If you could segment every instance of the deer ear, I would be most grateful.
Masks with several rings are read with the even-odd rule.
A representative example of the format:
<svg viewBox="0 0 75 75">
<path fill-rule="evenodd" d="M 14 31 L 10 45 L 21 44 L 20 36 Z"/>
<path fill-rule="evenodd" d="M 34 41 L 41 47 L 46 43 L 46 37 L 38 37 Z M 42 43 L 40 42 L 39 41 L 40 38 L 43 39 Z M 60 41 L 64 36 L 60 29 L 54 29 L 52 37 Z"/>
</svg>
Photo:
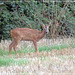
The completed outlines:
<svg viewBox="0 0 75 75">
<path fill-rule="evenodd" d="M 45 25 L 44 24 L 39 24 L 44 28 L 45 30 Z"/>
</svg>

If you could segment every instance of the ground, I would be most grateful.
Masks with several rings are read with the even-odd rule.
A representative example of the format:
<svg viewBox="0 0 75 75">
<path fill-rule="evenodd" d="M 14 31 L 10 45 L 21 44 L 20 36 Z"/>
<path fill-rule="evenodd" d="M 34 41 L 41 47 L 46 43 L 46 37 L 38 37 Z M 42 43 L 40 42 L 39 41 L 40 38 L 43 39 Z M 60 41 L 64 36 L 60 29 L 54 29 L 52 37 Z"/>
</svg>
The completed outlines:
<svg viewBox="0 0 75 75">
<path fill-rule="evenodd" d="M 39 42 L 38 43 L 39 53 L 35 53 L 35 49 L 33 49 L 34 47 L 32 43 L 30 42 L 24 42 L 24 43 L 22 42 L 19 44 L 17 49 L 21 49 L 19 50 L 18 51 L 18 55 L 14 55 L 16 54 L 12 51 L 11 55 L 8 55 L 8 47 L 11 42 L 10 40 L 8 44 L 8 41 L 2 41 L 2 43 L 0 43 L 0 50 L 1 48 L 0 53 L 0 75 L 75 75 L 75 39 L 67 38 L 69 39 L 64 39 L 50 40 L 44 39 Z M 21 46 L 26 46 L 23 48 L 21 48 Z"/>
<path fill-rule="evenodd" d="M 63 49 L 61 50 L 55 50 L 48 52 L 43 51 L 37 54 L 38 53 L 28 53 L 24 55 L 24 54 L 17 55 L 15 58 L 15 60 L 19 60 L 17 61 L 24 59 L 22 60 L 27 60 L 28 62 L 22 65 L 17 65 L 15 64 L 10 66 L 0 67 L 0 73 L 4 75 L 9 74 L 13 73 L 11 74 L 14 75 L 14 74 L 17 75 L 61 75 L 59 74 L 64 75 L 74 75 L 75 73 L 75 49 Z M 8 56 L 8 58 L 13 57 L 12 55 L 10 56 Z"/>
</svg>

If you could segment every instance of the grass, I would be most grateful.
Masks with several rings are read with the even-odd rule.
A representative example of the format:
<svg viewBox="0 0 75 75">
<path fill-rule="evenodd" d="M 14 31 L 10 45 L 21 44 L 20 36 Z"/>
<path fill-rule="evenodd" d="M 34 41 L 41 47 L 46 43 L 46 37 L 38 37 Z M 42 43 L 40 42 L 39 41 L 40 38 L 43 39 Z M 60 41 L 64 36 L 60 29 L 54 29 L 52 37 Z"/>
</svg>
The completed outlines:
<svg viewBox="0 0 75 75">
<path fill-rule="evenodd" d="M 75 56 L 71 55 L 70 56 L 60 55 L 62 56 L 57 56 L 61 59 L 71 59 L 75 58 Z"/>
<path fill-rule="evenodd" d="M 38 50 L 39 48 L 39 52 L 43 51 L 47 51 L 47 52 L 52 50 L 56 50 L 54 49 L 59 50 L 66 48 L 70 47 L 69 46 L 65 44 L 62 44 L 60 45 L 47 46 L 39 46 Z M 35 49 L 33 48 L 25 48 L 25 47 L 21 50 L 17 50 L 17 51 L 18 54 L 25 53 L 23 54 L 28 53 L 35 52 Z M 4 56 L 9 54 L 9 50 L 0 50 L 0 56 Z M 75 48 L 75 44 L 73 44 L 69 45 L 73 48 Z M 15 51 L 13 50 L 12 49 L 11 54 L 15 54 Z"/>
<path fill-rule="evenodd" d="M 54 49 L 60 50 L 66 48 L 67 48 L 69 47 L 65 44 L 61 44 L 63 45 L 59 45 L 47 46 L 41 46 L 39 47 L 39 51 L 44 51 L 42 50 L 46 51 L 50 51 Z"/>
<path fill-rule="evenodd" d="M 14 58 L 14 63 L 17 65 L 22 65 L 25 64 L 23 65 L 29 64 L 30 61 L 27 59 L 17 59 L 15 60 Z"/>
<path fill-rule="evenodd" d="M 3 58 L 0 58 L 0 68 L 1 66 L 5 66 L 16 65 L 21 65 L 26 64 L 24 65 L 29 64 L 29 60 L 27 59 L 18 59 L 5 57 L 1 57 Z"/>
<path fill-rule="evenodd" d="M 2 58 L 4 57 L 0 58 L 0 66 L 7 66 L 13 63 L 14 61 L 14 59 L 12 58 L 4 58 L 6 57 Z"/>
<path fill-rule="evenodd" d="M 7 50 L 0 50 L 0 66 L 4 66 L 15 65 L 13 64 L 19 65 L 28 64 L 30 61 L 27 59 L 15 59 L 15 57 L 11 58 L 8 57 L 9 51 Z M 56 45 L 50 46 L 39 46 L 39 50 L 40 52 L 43 51 L 47 51 L 47 52 L 52 50 L 56 50 L 54 49 L 59 50 L 66 48 L 68 48 L 68 45 L 64 44 L 60 45 Z M 16 51 L 18 52 L 18 54 L 24 53 L 28 53 L 35 52 L 35 49 L 33 48 L 25 48 L 25 47 L 21 50 Z M 65 58 L 69 59 L 67 58 L 72 58 L 72 56 L 69 57 L 61 56 L 59 58 L 67 59 Z M 69 45 L 73 48 L 75 48 L 75 44 L 73 44 Z M 13 49 L 11 53 L 11 54 L 15 55 L 15 53 Z M 47 58 L 44 57 L 42 58 L 39 59 L 41 60 L 45 60 Z"/>
<path fill-rule="evenodd" d="M 2 50 L 0 48 L 0 56 L 8 55 L 8 51 Z"/>
<path fill-rule="evenodd" d="M 75 44 L 71 44 L 69 45 L 73 48 L 75 48 Z"/>
</svg>

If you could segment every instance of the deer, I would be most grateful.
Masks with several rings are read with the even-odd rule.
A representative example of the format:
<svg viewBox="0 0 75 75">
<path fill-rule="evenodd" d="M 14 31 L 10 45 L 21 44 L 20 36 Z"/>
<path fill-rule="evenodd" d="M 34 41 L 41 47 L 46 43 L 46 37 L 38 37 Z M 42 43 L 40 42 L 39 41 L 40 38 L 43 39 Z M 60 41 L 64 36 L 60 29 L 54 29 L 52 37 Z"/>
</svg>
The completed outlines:
<svg viewBox="0 0 75 75">
<path fill-rule="evenodd" d="M 38 53 L 39 52 L 37 46 L 37 42 L 45 36 L 45 34 L 48 34 L 49 32 L 49 24 L 45 25 L 43 24 L 39 24 L 42 26 L 43 30 L 41 31 L 37 29 L 25 28 L 17 28 L 13 29 L 10 31 L 11 35 L 11 36 L 13 40 L 9 46 L 9 56 L 11 53 L 12 48 L 13 48 L 17 56 L 17 49 L 16 48 L 18 44 L 21 40 L 30 41 L 32 41 L 34 45 L 35 49 L 35 52 Z"/>
</svg>

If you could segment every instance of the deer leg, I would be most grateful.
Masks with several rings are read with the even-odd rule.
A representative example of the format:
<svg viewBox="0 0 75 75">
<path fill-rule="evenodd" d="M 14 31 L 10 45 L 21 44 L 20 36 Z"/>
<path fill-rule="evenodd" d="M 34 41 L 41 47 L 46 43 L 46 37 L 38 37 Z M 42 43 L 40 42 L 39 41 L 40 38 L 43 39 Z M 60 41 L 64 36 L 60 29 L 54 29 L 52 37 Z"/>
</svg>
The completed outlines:
<svg viewBox="0 0 75 75">
<path fill-rule="evenodd" d="M 21 39 L 20 38 L 18 39 L 17 37 L 17 41 L 16 39 L 13 47 L 15 51 L 15 52 L 17 56 L 17 49 L 16 48 L 18 44 Z"/>
<path fill-rule="evenodd" d="M 14 39 L 13 41 L 9 46 L 9 55 L 10 55 L 12 48 L 14 44 Z"/>
<path fill-rule="evenodd" d="M 17 56 L 17 52 L 16 48 L 18 44 L 16 41 L 13 47 L 16 54 Z"/>
<path fill-rule="evenodd" d="M 34 46 L 36 51 L 34 52 L 38 53 L 38 50 L 36 41 L 33 41 Z"/>
</svg>

